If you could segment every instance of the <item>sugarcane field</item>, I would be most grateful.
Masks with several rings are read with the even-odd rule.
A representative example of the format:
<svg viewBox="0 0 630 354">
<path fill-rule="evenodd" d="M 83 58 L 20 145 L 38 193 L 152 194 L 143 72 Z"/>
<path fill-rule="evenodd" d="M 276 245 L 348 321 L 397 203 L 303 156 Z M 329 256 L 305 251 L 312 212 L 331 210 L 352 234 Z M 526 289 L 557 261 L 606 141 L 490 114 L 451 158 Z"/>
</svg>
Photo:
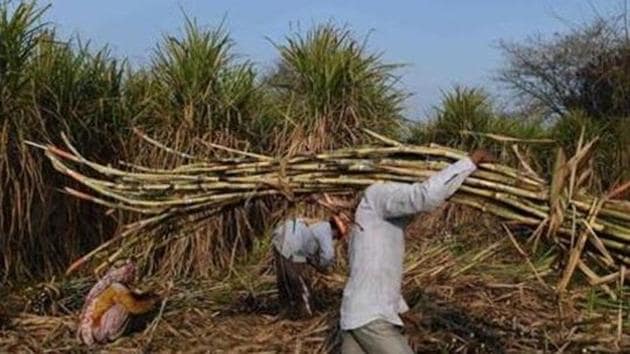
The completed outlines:
<svg viewBox="0 0 630 354">
<path fill-rule="evenodd" d="M 630 353 L 630 150 L 630 33 L 628 2 L 550 1 L 407 2 L 217 2 L 163 0 L 106 2 L 2 0 L 0 8 L 0 353 Z"/>
</svg>

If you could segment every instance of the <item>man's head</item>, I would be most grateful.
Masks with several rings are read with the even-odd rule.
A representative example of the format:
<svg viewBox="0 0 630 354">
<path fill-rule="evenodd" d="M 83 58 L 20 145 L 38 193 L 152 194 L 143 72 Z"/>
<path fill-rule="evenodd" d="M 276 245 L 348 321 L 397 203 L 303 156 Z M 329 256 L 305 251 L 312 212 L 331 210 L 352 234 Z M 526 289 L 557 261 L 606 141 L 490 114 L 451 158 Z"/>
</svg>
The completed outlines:
<svg viewBox="0 0 630 354">
<path fill-rule="evenodd" d="M 136 267 L 133 261 L 129 259 L 117 261 L 110 269 L 106 275 L 107 276 L 111 277 L 114 281 L 119 282 L 124 284 L 128 284 L 134 281 L 136 276 Z"/>
<path fill-rule="evenodd" d="M 337 198 L 333 199 L 326 193 L 324 193 L 323 198 L 314 197 L 314 200 L 320 205 L 324 207 L 333 213 L 329 220 L 333 234 L 333 239 L 337 240 L 345 238 L 349 232 L 350 227 L 353 223 L 353 220 L 350 216 L 355 210 L 360 198 L 355 196 L 352 200 L 344 200 Z"/>
<path fill-rule="evenodd" d="M 129 259 L 116 261 L 113 265 L 98 281 L 91 289 L 86 297 L 85 306 L 88 306 L 91 302 L 93 300 L 104 291 L 113 283 L 120 283 L 126 285 L 132 283 L 135 279 L 137 272 L 135 264 L 132 259 Z"/>
</svg>

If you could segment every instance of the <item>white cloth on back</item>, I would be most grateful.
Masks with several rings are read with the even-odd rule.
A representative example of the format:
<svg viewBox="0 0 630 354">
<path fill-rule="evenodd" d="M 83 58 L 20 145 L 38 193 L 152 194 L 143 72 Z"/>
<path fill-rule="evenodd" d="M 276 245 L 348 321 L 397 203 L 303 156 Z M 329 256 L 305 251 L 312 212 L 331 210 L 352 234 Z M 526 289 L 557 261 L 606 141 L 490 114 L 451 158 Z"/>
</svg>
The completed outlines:
<svg viewBox="0 0 630 354">
<path fill-rule="evenodd" d="M 418 213 L 431 211 L 439 206 L 458 189 L 466 178 L 476 170 L 475 164 L 467 157 L 435 174 L 422 183 L 376 183 L 367 188 L 355 212 L 355 225 L 351 228 L 349 251 L 350 275 L 345 286 L 341 309 L 341 329 L 346 330 L 355 329 L 375 320 L 381 319 L 396 325 L 402 325 L 399 314 L 407 311 L 408 307 L 401 294 L 401 287 L 405 246 L 404 237 L 404 229 L 411 217 Z"/>
<path fill-rule="evenodd" d="M 290 259 L 295 262 L 305 262 L 309 259 L 318 259 L 320 266 L 327 267 L 333 263 L 335 257 L 331 226 L 329 222 L 318 222 L 310 225 L 301 219 L 286 220 L 274 229 L 272 236 L 272 241 L 274 246 L 285 258 Z"/>
</svg>

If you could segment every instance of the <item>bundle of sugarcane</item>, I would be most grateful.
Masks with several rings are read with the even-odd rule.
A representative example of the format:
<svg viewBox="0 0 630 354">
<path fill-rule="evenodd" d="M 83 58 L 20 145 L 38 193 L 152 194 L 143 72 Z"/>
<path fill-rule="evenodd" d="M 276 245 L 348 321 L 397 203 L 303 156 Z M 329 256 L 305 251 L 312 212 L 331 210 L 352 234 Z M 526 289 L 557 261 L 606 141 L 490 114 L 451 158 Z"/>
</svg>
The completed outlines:
<svg viewBox="0 0 630 354">
<path fill-rule="evenodd" d="M 70 194 L 110 208 L 126 210 L 146 215 L 144 219 L 126 226 L 122 232 L 75 263 L 69 271 L 93 257 L 106 255 L 110 263 L 147 235 L 147 230 L 167 227 L 171 230 L 193 228 L 209 216 L 262 197 L 277 196 L 292 199 L 316 193 L 330 193 L 359 190 L 380 181 L 415 182 L 425 179 L 454 161 L 467 155 L 463 152 L 435 145 L 423 146 L 405 145 L 371 132 L 366 132 L 380 141 L 380 145 L 344 149 L 318 154 L 309 154 L 280 158 L 240 151 L 210 143 L 208 147 L 227 151 L 238 157 L 207 159 L 175 151 L 143 134 L 137 132 L 148 142 L 190 161 L 173 169 L 155 169 L 121 162 L 121 169 L 86 160 L 65 138 L 67 150 L 51 146 L 41 146 L 56 169 L 87 187 L 90 194 L 70 188 L 64 188 Z M 568 160 L 559 153 L 552 180 L 549 184 L 523 161 L 519 169 L 497 164 L 484 164 L 469 178 L 452 198 L 453 202 L 474 207 L 516 223 L 527 225 L 535 230 L 533 239 L 544 233 L 569 253 L 569 259 L 559 288 L 564 288 L 576 268 L 587 274 L 593 283 L 604 282 L 614 276 L 598 277 L 587 263 L 595 262 L 598 266 L 615 272 L 630 264 L 630 202 L 609 199 L 609 195 L 598 197 L 585 193 L 580 187 L 589 176 L 589 170 L 583 168 L 594 142 L 584 144 L 580 142 L 576 154 Z"/>
</svg>

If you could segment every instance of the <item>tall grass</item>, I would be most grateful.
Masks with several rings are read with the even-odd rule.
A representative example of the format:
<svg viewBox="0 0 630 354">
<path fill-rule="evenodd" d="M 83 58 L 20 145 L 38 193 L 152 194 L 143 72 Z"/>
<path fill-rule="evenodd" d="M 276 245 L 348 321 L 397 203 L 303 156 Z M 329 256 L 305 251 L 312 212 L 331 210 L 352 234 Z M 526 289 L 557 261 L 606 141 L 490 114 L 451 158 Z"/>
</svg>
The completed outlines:
<svg viewBox="0 0 630 354">
<path fill-rule="evenodd" d="M 111 228 L 106 220 L 87 223 L 79 222 L 101 214 L 101 210 L 93 206 L 85 206 L 54 191 L 63 181 L 42 158 L 41 153 L 26 145 L 25 141 L 55 141 L 61 131 L 70 132 L 78 145 L 89 155 L 103 157 L 119 152 L 116 143 L 121 136 L 115 133 L 127 124 L 120 121 L 119 104 L 122 70 L 117 60 L 110 57 L 106 49 L 94 52 L 77 41 L 65 41 L 58 39 L 53 29 L 41 19 L 46 9 L 29 2 L 5 2 L 0 7 L 0 113 L 1 138 L 0 143 L 0 232 L 0 263 L 2 267 L 2 279 L 51 274 L 76 256 L 102 239 L 103 228 Z"/>
<path fill-rule="evenodd" d="M 17 246 L 29 245 L 32 249 L 37 241 L 32 238 L 31 220 L 32 205 L 36 200 L 42 198 L 42 178 L 39 172 L 40 160 L 33 156 L 23 142 L 24 138 L 29 137 L 29 131 L 37 124 L 28 113 L 24 106 L 30 101 L 29 80 L 30 76 L 28 64 L 37 44 L 41 17 L 45 9 L 37 9 L 33 3 L 21 3 L 15 6 L 11 3 L 5 2 L 0 8 L 0 163 L 0 204 L 2 212 L 0 216 L 0 228 L 3 236 L 0 241 L 2 274 L 4 280 L 9 273 L 23 274 L 28 271 L 28 258 Z"/>
<path fill-rule="evenodd" d="M 278 64 L 270 75 L 260 76 L 252 62 L 236 55 L 234 42 L 223 25 L 208 29 L 186 17 L 181 34 L 165 35 L 155 47 L 149 63 L 133 71 L 125 60 L 114 58 L 106 48 L 95 50 L 77 38 L 61 38 L 44 19 L 46 9 L 33 2 L 4 1 L 0 5 L 0 277 L 3 281 L 53 275 L 100 242 L 116 234 L 116 226 L 136 217 L 126 213 L 106 213 L 101 208 L 61 194 L 57 188 L 71 183 L 53 171 L 40 152 L 25 144 L 25 140 L 59 143 L 59 132 L 66 132 L 83 154 L 100 162 L 116 164 L 123 159 L 137 164 L 168 168 L 190 160 L 149 145 L 130 129 L 136 127 L 177 150 L 203 157 L 227 152 L 213 149 L 213 143 L 277 155 L 325 150 L 364 143 L 360 128 L 368 128 L 395 137 L 399 132 L 406 93 L 398 88 L 397 64 L 386 63 L 379 52 L 374 52 L 350 30 L 330 23 L 316 26 L 303 33 L 294 33 L 274 45 L 278 51 Z M 554 138 L 570 151 L 583 124 L 607 142 L 598 158 L 603 187 L 629 176 L 627 118 L 612 119 L 606 126 L 595 126 L 588 118 L 577 115 L 564 118 L 551 127 L 534 120 L 507 117 L 494 107 L 489 96 L 481 89 L 459 88 L 445 94 L 433 120 L 416 127 L 411 141 L 419 143 L 434 142 L 463 149 L 489 147 L 506 158 L 512 158 L 512 143 L 496 140 L 487 134 L 502 134 L 525 139 Z M 291 203 L 265 200 L 209 218 L 203 227 L 193 230 L 161 230 L 182 234 L 178 241 L 162 245 L 160 233 L 142 247 L 151 270 L 173 274 L 211 274 L 215 269 L 230 267 L 240 255 L 251 251 L 257 237 L 287 208 L 296 207 Z M 525 145 L 520 152 L 536 161 L 547 161 L 548 149 L 535 145 Z M 546 170 L 543 162 L 537 169 Z M 312 213 L 307 207 L 300 212 Z"/>
<path fill-rule="evenodd" d="M 467 132 L 478 132 L 487 133 L 491 132 L 495 115 L 489 96 L 482 89 L 462 87 L 457 86 L 452 91 L 443 93 L 441 104 L 435 108 L 435 119 L 420 125 L 414 130 L 411 139 L 417 143 L 426 143 L 433 142 L 444 145 L 467 149 L 482 146 L 485 142 L 485 138 L 469 134 Z"/>
<path fill-rule="evenodd" d="M 621 182 L 630 180 L 630 127 L 630 120 L 626 118 L 610 119 L 606 120 L 596 119 L 579 110 L 574 110 L 559 118 L 550 129 L 552 137 L 565 149 L 569 152 L 574 152 L 583 130 L 585 138 L 589 140 L 598 137 L 598 148 L 594 151 L 593 166 L 596 172 L 596 178 L 592 180 L 592 187 L 601 190 L 608 189 Z"/>
<path fill-rule="evenodd" d="M 441 104 L 436 108 L 434 119 L 414 125 L 409 141 L 413 143 L 435 143 L 470 150 L 483 147 L 492 150 L 506 162 L 519 163 L 521 158 L 542 175 L 547 177 L 553 166 L 553 158 L 556 148 L 560 147 L 570 154 L 574 153 L 583 130 L 587 141 L 599 137 L 599 143 L 592 160 L 595 173 L 591 179 L 591 188 L 602 191 L 630 178 L 630 143 L 628 132 L 628 118 L 602 120 L 593 118 L 580 111 L 571 111 L 552 122 L 547 122 L 541 117 L 528 117 L 508 116 L 496 110 L 489 95 L 479 88 L 456 87 L 452 90 L 444 93 Z M 508 139 L 502 141 L 501 136 L 517 139 L 521 142 Z"/>
<path fill-rule="evenodd" d="M 464 150 L 472 150 L 478 148 L 484 148 L 492 150 L 503 159 L 509 160 L 514 156 L 512 150 L 513 141 L 503 141 L 494 137 L 493 135 L 512 137 L 525 140 L 545 139 L 548 135 L 543 126 L 535 119 L 520 119 L 502 114 L 494 106 L 490 96 L 482 88 L 472 88 L 461 86 L 457 86 L 450 91 L 444 92 L 440 105 L 435 108 L 435 115 L 433 119 L 420 123 L 413 127 L 409 138 L 411 142 L 420 144 L 433 143 L 454 147 Z M 541 152 L 536 145 L 531 146 L 525 144 L 523 154 L 532 155 L 532 149 Z"/>
<path fill-rule="evenodd" d="M 325 24 L 314 27 L 305 34 L 297 33 L 286 38 L 285 43 L 275 44 L 280 56 L 280 61 L 275 71 L 268 79 L 268 84 L 272 89 L 278 112 L 284 125 L 279 133 L 276 149 L 286 151 L 317 151 L 361 142 L 360 128 L 366 127 L 389 134 L 396 134 L 402 115 L 402 104 L 406 94 L 396 88 L 397 81 L 396 70 L 400 65 L 385 63 L 379 53 L 373 53 L 368 50 L 367 43 L 358 41 L 349 29 L 331 24 Z"/>
<path fill-rule="evenodd" d="M 47 140 L 59 143 L 59 132 L 66 132 L 86 155 L 105 161 L 112 162 L 122 157 L 125 137 L 128 125 L 120 103 L 123 83 L 123 64 L 111 56 L 107 48 L 94 51 L 77 39 L 67 42 L 58 38 L 53 31 L 43 32 L 31 62 L 33 103 L 30 112 L 41 124 Z M 40 172 L 45 179 L 46 189 L 46 198 L 38 217 L 32 220 L 41 227 L 37 233 L 46 236 L 44 244 L 48 244 L 47 255 L 63 260 L 75 258 L 87 248 L 99 243 L 113 230 L 113 220 L 103 216 L 103 209 L 81 203 L 61 194 L 55 190 L 65 181 L 52 173 L 48 164 L 40 167 Z M 81 220 L 96 220 L 90 223 L 82 223 Z M 42 154 L 38 151 L 31 149 L 31 154 Z M 61 197 L 62 207 L 57 207 Z M 61 262 L 58 266 L 63 267 L 65 262 Z"/>
<path fill-rule="evenodd" d="M 160 110 L 156 113 L 164 118 L 171 124 L 185 123 L 189 127 L 206 131 L 220 130 L 232 134 L 245 129 L 249 120 L 256 114 L 259 92 L 255 80 L 257 74 L 249 61 L 238 62 L 233 50 L 233 42 L 223 27 L 215 29 L 203 29 L 193 20 L 187 18 L 182 37 L 166 36 L 154 51 L 151 70 L 152 78 L 157 85 L 156 106 Z"/>
<path fill-rule="evenodd" d="M 217 143 L 243 149 L 261 149 L 259 142 L 253 138 L 256 121 L 264 109 L 264 96 L 256 77 L 257 73 L 249 61 L 239 59 L 234 52 L 234 44 L 227 31 L 221 26 L 214 28 L 203 28 L 192 19 L 186 18 L 182 33 L 178 35 L 166 35 L 153 51 L 151 63 L 144 71 L 134 74 L 127 82 L 131 108 L 136 104 L 136 114 L 133 124 L 178 151 L 204 156 L 224 153 L 208 147 L 207 143 Z M 155 234 L 155 243 L 142 246 L 153 250 L 146 253 L 148 264 L 156 271 L 172 274 L 187 274 L 210 275 L 214 269 L 230 266 L 236 255 L 246 253 L 252 245 L 253 225 L 260 229 L 260 223 L 265 220 L 257 206 L 227 212 L 218 217 L 209 218 L 204 226 L 189 232 L 177 241 L 163 247 L 159 245 L 162 235 Z M 159 148 L 147 146 L 146 142 L 135 136 L 129 140 L 128 149 L 134 153 L 129 157 L 135 163 L 167 168 L 187 161 L 178 154 L 170 154 Z"/>
</svg>

